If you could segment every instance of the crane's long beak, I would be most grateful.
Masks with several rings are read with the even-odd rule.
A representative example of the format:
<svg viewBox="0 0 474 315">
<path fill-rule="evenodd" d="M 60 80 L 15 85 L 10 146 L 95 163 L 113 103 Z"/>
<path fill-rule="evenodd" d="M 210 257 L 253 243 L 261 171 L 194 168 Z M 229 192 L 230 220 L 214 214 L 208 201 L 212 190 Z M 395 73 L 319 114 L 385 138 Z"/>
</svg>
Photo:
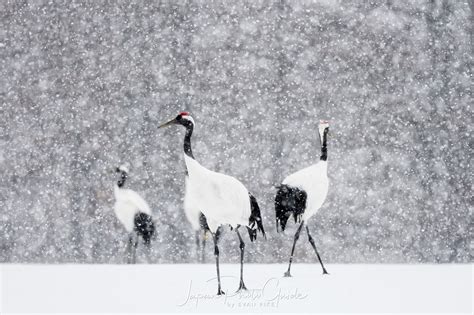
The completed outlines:
<svg viewBox="0 0 474 315">
<path fill-rule="evenodd" d="M 169 121 L 165 123 L 164 123 L 157 128 L 159 129 L 165 127 L 166 127 L 175 123 L 176 123 L 176 119 L 173 119 Z"/>
</svg>

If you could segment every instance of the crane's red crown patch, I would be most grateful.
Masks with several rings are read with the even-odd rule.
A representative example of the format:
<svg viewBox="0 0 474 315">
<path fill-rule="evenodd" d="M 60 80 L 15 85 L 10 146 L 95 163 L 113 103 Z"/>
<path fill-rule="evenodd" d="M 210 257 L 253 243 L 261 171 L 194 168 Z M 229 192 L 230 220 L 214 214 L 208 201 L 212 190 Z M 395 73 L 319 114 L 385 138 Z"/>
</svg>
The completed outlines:
<svg viewBox="0 0 474 315">
<path fill-rule="evenodd" d="M 179 115 L 184 116 L 189 116 L 189 112 L 187 112 L 183 111 L 182 113 L 181 111 Z"/>
</svg>

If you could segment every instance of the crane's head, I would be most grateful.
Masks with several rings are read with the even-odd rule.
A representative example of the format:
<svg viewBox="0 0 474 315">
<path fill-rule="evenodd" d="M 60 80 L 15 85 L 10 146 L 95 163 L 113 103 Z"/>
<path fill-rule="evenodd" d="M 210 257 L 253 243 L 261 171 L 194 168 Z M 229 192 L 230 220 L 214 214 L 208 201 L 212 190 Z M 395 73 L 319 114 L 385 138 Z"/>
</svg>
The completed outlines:
<svg viewBox="0 0 474 315">
<path fill-rule="evenodd" d="M 320 120 L 319 125 L 319 134 L 321 139 L 321 143 L 323 140 L 323 136 L 328 134 L 329 132 L 329 121 L 325 120 Z"/>
<path fill-rule="evenodd" d="M 117 166 L 115 171 L 120 174 L 119 180 L 118 180 L 117 184 L 119 187 L 123 187 L 127 178 L 129 170 L 128 166 L 127 164 L 123 164 L 119 166 Z"/>
<path fill-rule="evenodd" d="M 158 128 L 162 128 L 170 125 L 177 124 L 182 125 L 185 127 L 195 126 L 194 125 L 194 121 L 189 112 L 180 112 L 175 118 L 159 126 Z"/>
<path fill-rule="evenodd" d="M 116 172 L 119 173 L 127 173 L 129 172 L 129 168 L 127 164 L 123 164 L 117 167 L 116 168 Z"/>
</svg>

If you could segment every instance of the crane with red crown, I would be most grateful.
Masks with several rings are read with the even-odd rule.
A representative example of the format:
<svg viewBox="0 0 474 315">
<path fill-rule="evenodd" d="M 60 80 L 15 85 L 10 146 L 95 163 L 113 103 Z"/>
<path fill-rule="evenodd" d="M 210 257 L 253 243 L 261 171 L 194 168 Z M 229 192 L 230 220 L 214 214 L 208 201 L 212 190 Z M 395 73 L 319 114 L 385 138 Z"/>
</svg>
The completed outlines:
<svg viewBox="0 0 474 315">
<path fill-rule="evenodd" d="M 265 236 L 260 210 L 257 202 L 255 198 L 245 187 L 242 183 L 233 177 L 212 171 L 201 165 L 194 157 L 191 145 L 191 138 L 195 125 L 194 120 L 188 112 L 181 112 L 173 119 L 158 127 L 161 128 L 172 125 L 181 125 L 186 129 L 184 140 L 184 157 L 187 173 L 185 195 L 185 204 L 193 207 L 196 211 L 200 211 L 205 215 L 209 229 L 213 236 L 218 285 L 218 295 L 224 294 L 221 288 L 220 272 L 219 265 L 219 250 L 217 240 L 217 231 L 219 226 L 228 224 L 235 230 L 240 242 L 241 259 L 240 280 L 238 291 L 247 289 L 243 279 L 243 272 L 244 252 L 245 244 L 242 237 L 239 232 L 239 228 L 243 226 L 247 227 L 251 242 L 256 239 L 258 230 Z"/>
</svg>

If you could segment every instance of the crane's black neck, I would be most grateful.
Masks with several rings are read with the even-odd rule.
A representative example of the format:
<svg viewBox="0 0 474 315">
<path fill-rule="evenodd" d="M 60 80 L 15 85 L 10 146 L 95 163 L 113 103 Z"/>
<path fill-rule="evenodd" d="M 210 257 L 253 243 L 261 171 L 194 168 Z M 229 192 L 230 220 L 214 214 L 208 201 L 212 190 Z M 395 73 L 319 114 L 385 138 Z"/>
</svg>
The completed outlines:
<svg viewBox="0 0 474 315">
<path fill-rule="evenodd" d="M 194 126 L 193 123 L 189 122 L 184 125 L 186 129 L 186 132 L 184 140 L 184 151 L 186 155 L 193 159 L 194 159 L 194 157 L 192 151 L 191 142 L 191 138 L 193 131 Z"/>
<path fill-rule="evenodd" d="M 323 132 L 322 138 L 321 153 L 320 160 L 323 161 L 327 161 L 327 156 L 328 158 L 327 151 L 327 137 L 329 129 L 330 128 L 325 128 Z"/>
<path fill-rule="evenodd" d="M 127 173 L 123 171 L 120 171 L 120 178 L 118 182 L 117 183 L 117 184 L 119 188 L 123 188 L 123 187 L 125 184 L 125 182 L 127 178 Z"/>
</svg>

